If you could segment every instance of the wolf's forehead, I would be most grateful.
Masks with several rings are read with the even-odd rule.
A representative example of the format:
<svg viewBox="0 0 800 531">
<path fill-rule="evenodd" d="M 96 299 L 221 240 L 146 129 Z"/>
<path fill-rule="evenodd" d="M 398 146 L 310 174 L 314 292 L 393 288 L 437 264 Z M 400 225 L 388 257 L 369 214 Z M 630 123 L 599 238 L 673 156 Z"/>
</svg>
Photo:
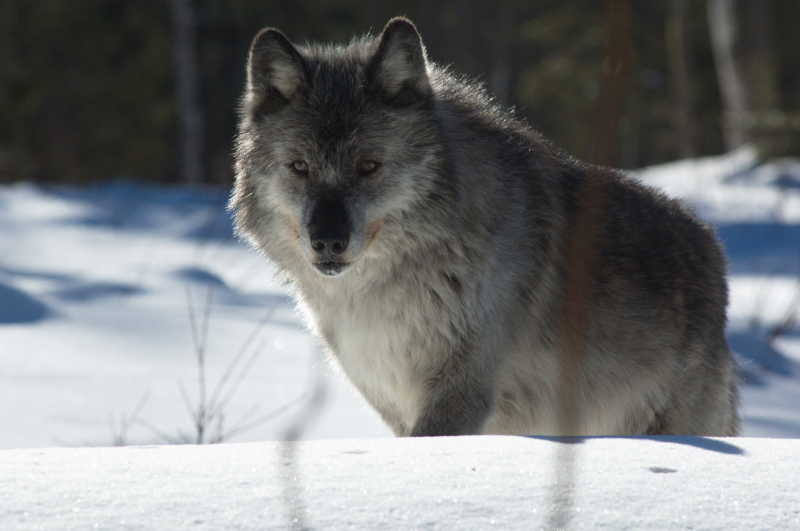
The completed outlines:
<svg viewBox="0 0 800 531">
<path fill-rule="evenodd" d="M 360 61 L 337 57 L 317 60 L 310 65 L 311 71 L 311 96 L 317 103 L 322 104 L 351 106 L 363 100 L 365 91 L 364 87 L 365 83 L 364 66 Z"/>
<path fill-rule="evenodd" d="M 366 101 L 365 87 L 363 66 L 357 61 L 339 60 L 318 61 L 313 65 L 308 102 L 310 109 L 311 124 L 318 141 L 325 143 L 337 143 L 350 138 L 357 129 Z"/>
</svg>

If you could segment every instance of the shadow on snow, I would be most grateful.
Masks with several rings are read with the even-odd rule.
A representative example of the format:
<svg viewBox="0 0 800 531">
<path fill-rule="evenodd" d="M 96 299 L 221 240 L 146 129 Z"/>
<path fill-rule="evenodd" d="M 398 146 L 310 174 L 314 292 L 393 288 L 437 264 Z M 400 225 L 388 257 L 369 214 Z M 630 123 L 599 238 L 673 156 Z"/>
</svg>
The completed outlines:
<svg viewBox="0 0 800 531">
<path fill-rule="evenodd" d="M 731 455 L 746 455 L 745 451 L 740 447 L 732 443 L 728 440 L 724 441 L 719 439 L 699 436 L 602 436 L 584 437 L 572 436 L 568 437 L 550 436 L 530 436 L 527 438 L 540 439 L 565 444 L 581 444 L 588 440 L 595 439 L 618 439 L 645 440 L 663 443 L 687 445 L 701 449 Z"/>
<path fill-rule="evenodd" d="M 0 283 L 0 325 L 11 324 L 21 324 L 38 322 L 49 317 L 53 314 L 52 310 L 44 303 L 29 295 L 25 292 L 11 285 Z"/>
<path fill-rule="evenodd" d="M 800 224 L 785 224 L 773 222 L 731 223 L 718 225 L 717 232 L 724 245 L 729 262 L 728 268 L 730 274 L 770 274 L 794 276 L 800 273 Z"/>
<path fill-rule="evenodd" d="M 174 236 L 195 240 L 229 240 L 233 238 L 232 222 L 226 208 L 228 192 L 225 188 L 197 187 L 170 187 L 125 180 L 119 180 L 80 187 L 42 187 L 44 193 L 85 205 L 87 211 L 78 215 L 56 219 L 52 223 L 121 230 L 142 231 L 167 228 L 178 229 Z"/>
</svg>

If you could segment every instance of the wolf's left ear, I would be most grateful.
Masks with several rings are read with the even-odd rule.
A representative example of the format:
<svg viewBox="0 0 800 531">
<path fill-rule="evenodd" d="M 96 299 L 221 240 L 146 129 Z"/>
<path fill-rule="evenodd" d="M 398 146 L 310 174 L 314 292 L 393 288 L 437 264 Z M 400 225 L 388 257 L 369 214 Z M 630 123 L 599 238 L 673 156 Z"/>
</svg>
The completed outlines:
<svg viewBox="0 0 800 531">
<path fill-rule="evenodd" d="M 432 94 L 427 72 L 427 63 L 425 49 L 420 36 L 414 24 L 404 17 L 396 17 L 389 21 L 382 32 L 377 49 L 367 68 L 367 76 L 371 83 L 382 92 L 388 102 L 396 105 L 403 106 L 428 98 Z"/>
</svg>

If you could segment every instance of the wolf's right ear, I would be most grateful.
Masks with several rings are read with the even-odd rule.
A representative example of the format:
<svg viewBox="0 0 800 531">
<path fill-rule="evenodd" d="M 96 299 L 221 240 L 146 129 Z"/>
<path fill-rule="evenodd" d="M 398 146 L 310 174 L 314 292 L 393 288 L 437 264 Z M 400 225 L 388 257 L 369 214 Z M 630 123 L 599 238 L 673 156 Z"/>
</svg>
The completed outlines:
<svg viewBox="0 0 800 531">
<path fill-rule="evenodd" d="M 425 99 L 432 93 L 427 71 L 427 63 L 425 49 L 420 36 L 414 24 L 404 17 L 395 17 L 388 22 L 380 36 L 376 51 L 367 68 L 367 75 L 373 85 L 383 92 L 384 98 L 392 104 L 402 106 Z"/>
<path fill-rule="evenodd" d="M 247 99 L 249 104 L 263 112 L 273 112 L 281 108 L 291 101 L 307 81 L 305 62 L 302 56 L 282 32 L 273 28 L 264 28 L 253 39 L 250 49 L 247 66 Z"/>
</svg>

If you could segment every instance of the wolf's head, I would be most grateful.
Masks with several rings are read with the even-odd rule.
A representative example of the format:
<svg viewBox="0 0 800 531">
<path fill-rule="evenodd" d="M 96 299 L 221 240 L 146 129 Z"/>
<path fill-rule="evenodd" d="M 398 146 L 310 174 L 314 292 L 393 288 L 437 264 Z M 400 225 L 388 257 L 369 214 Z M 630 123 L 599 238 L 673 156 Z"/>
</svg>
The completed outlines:
<svg viewBox="0 0 800 531">
<path fill-rule="evenodd" d="M 362 38 L 344 46 L 324 45 L 294 46 L 279 30 L 268 28 L 259 32 L 252 42 L 247 67 L 247 85 L 242 107 L 236 155 L 237 180 L 231 202 L 239 230 L 285 268 L 310 267 L 327 276 L 335 276 L 363 258 L 380 252 L 401 232 L 409 230 L 408 219 L 415 204 L 437 194 L 435 176 L 442 171 L 443 149 L 433 111 L 434 102 L 425 50 L 415 26 L 405 18 L 392 19 L 377 38 Z"/>
</svg>

